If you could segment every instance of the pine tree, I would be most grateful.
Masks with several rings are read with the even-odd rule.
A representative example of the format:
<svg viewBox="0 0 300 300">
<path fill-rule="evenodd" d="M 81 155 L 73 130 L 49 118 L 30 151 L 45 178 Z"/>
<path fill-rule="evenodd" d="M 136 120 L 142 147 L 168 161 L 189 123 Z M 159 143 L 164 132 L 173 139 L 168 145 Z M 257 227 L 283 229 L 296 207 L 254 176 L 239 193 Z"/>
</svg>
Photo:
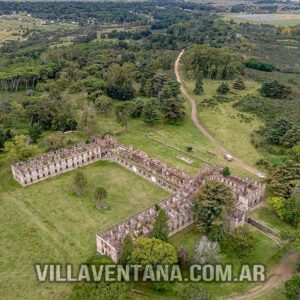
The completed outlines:
<svg viewBox="0 0 300 300">
<path fill-rule="evenodd" d="M 129 233 L 125 238 L 123 242 L 122 246 L 120 250 L 120 254 L 119 263 L 123 265 L 130 263 L 131 259 L 131 254 L 134 248 L 133 242 L 131 237 Z"/>
<path fill-rule="evenodd" d="M 223 176 L 229 176 L 231 174 L 230 170 L 228 166 L 227 166 L 223 168 L 222 172 Z"/>
<path fill-rule="evenodd" d="M 185 117 L 185 111 L 182 99 L 181 98 L 179 99 L 173 97 L 165 100 L 163 111 L 165 121 L 170 124 L 178 124 L 183 121 L 184 115 Z"/>
<path fill-rule="evenodd" d="M 169 229 L 168 226 L 168 218 L 165 211 L 162 209 L 160 209 L 156 217 L 151 235 L 151 237 L 161 240 L 165 242 L 168 242 Z"/>
<path fill-rule="evenodd" d="M 202 72 L 198 72 L 196 78 L 195 86 L 194 91 L 195 94 L 198 95 L 204 92 L 203 85 L 203 77 Z"/>
<path fill-rule="evenodd" d="M 223 82 L 217 89 L 217 93 L 221 94 L 225 94 L 229 93 L 230 89 L 229 84 L 227 82 Z"/>
<path fill-rule="evenodd" d="M 143 116 L 144 121 L 150 125 L 154 125 L 160 122 L 161 120 L 161 113 L 160 113 L 158 104 L 156 99 L 150 99 L 146 104 L 144 107 L 144 111 Z"/>
</svg>

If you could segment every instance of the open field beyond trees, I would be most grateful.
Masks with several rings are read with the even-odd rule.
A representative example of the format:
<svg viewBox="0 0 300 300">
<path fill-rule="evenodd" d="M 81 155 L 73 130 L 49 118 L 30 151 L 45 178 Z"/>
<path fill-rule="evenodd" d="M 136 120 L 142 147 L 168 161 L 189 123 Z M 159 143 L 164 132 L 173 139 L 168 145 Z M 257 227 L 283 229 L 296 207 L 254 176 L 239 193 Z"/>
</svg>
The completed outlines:
<svg viewBox="0 0 300 300">
<path fill-rule="evenodd" d="M 290 13 L 286 14 L 282 13 L 283 14 L 226 14 L 225 17 L 227 19 L 232 19 L 237 22 L 248 22 L 256 24 L 268 24 L 276 26 L 292 26 L 299 25 L 300 23 L 300 14 L 296 14 Z"/>
</svg>

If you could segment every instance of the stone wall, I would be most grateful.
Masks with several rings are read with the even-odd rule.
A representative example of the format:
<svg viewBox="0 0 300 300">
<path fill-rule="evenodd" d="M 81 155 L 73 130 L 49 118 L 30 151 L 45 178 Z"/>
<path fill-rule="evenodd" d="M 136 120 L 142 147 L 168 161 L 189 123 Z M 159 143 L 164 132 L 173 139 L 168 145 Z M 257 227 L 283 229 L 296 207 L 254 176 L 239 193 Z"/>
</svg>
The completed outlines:
<svg viewBox="0 0 300 300">
<path fill-rule="evenodd" d="M 159 203 L 160 207 L 165 210 L 169 218 L 168 223 L 170 236 L 193 223 L 194 219 L 191 208 L 193 198 L 205 182 L 212 180 L 221 181 L 231 189 L 233 196 L 236 201 L 235 208 L 227 218 L 231 229 L 244 224 L 247 218 L 247 213 L 257 204 L 263 201 L 266 187 L 248 178 L 243 179 L 232 176 L 223 176 L 221 170 L 214 166 L 202 169 L 197 176 L 191 177 L 185 171 L 175 168 L 169 167 L 163 162 L 148 157 L 147 153 L 120 145 L 111 135 L 107 135 L 102 139 L 95 136 L 89 144 L 82 143 L 75 145 L 70 149 L 60 149 L 37 157 L 26 162 L 22 162 L 12 165 L 12 172 L 15 179 L 24 186 L 32 184 L 48 178 L 103 159 L 112 160 L 173 194 Z M 140 236 L 147 236 L 152 230 L 157 212 L 154 205 L 101 232 L 96 235 L 97 251 L 104 255 L 108 255 L 117 263 L 120 248 L 126 235 L 130 234 L 134 240 Z"/>
<path fill-rule="evenodd" d="M 115 139 L 110 135 L 106 135 L 102 140 L 98 137 L 94 137 L 91 143 L 88 144 L 82 143 L 74 145 L 71 149 L 66 149 L 64 148 L 41 155 L 25 162 L 20 162 L 12 165 L 12 171 L 14 179 L 19 182 L 22 186 L 26 186 L 69 171 L 102 159 L 107 159 L 113 156 L 117 149 L 118 145 Z"/>
<path fill-rule="evenodd" d="M 261 185 L 256 183 L 249 179 L 242 179 L 231 176 L 224 177 L 219 169 L 215 167 L 211 167 L 200 170 L 199 174 L 178 188 L 176 192 L 171 196 L 161 201 L 158 205 L 166 211 L 169 219 L 168 224 L 170 235 L 174 234 L 193 223 L 194 217 L 191 208 L 193 198 L 205 182 L 212 180 L 218 180 L 230 187 L 236 202 L 235 208 L 228 217 L 230 229 L 243 225 L 246 222 L 249 205 L 256 204 L 263 200 L 265 188 Z M 152 230 L 154 221 L 157 213 L 154 205 L 129 218 L 97 234 L 97 251 L 102 254 L 110 256 L 114 262 L 118 262 L 118 254 L 123 241 L 127 234 L 130 234 L 133 240 L 141 236 L 147 236 Z M 134 165 L 128 162 L 129 168 L 136 172 L 136 169 L 133 169 Z"/>
</svg>

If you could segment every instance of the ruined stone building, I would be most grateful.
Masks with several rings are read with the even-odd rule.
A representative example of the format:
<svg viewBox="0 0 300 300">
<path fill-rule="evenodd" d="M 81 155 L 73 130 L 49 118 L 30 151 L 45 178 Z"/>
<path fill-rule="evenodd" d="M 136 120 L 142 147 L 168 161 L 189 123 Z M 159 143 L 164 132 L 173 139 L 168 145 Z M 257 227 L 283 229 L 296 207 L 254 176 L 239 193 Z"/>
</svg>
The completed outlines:
<svg viewBox="0 0 300 300">
<path fill-rule="evenodd" d="M 32 184 L 60 174 L 94 162 L 106 158 L 111 157 L 117 149 L 117 143 L 111 135 L 106 135 L 103 140 L 98 137 L 94 137 L 91 143 L 88 144 L 84 143 L 75 144 L 71 149 L 66 149 L 64 148 L 41 155 L 25 162 L 19 162 L 12 165 L 12 171 L 14 179 L 24 186 Z"/>
<path fill-rule="evenodd" d="M 232 176 L 223 176 L 221 171 L 215 166 L 201 169 L 197 176 L 192 177 L 184 171 L 170 167 L 158 160 L 152 159 L 144 152 L 120 145 L 111 135 L 107 135 L 102 139 L 94 136 L 91 143 L 87 144 L 82 143 L 74 146 L 70 149 L 62 149 L 39 156 L 26 162 L 22 162 L 12 165 L 13 176 L 21 185 L 26 186 L 45 179 L 94 162 L 102 159 L 114 161 L 138 175 L 169 191 L 172 195 L 161 201 L 158 205 L 166 211 L 169 218 L 168 223 L 170 236 L 195 222 L 191 207 L 193 198 L 203 184 L 209 180 L 217 180 L 222 182 L 230 188 L 235 200 L 235 208 L 228 217 L 229 227 L 234 228 L 244 224 L 248 211 L 264 199 L 265 191 L 265 186 L 250 179 L 242 179 Z M 147 236 L 152 230 L 154 221 L 157 213 L 155 204 L 148 208 L 121 222 L 110 227 L 96 235 L 97 251 L 102 254 L 110 256 L 117 263 L 120 248 L 126 235 L 130 234 L 134 240 L 140 236 Z"/>
</svg>

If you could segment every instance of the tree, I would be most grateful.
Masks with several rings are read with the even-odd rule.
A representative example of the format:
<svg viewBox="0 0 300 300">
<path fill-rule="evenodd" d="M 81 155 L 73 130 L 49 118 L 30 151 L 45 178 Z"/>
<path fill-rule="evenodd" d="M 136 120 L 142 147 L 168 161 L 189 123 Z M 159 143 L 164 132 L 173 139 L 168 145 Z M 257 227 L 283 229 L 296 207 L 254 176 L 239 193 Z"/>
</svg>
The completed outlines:
<svg viewBox="0 0 300 300">
<path fill-rule="evenodd" d="M 238 257 L 243 258 L 247 257 L 252 254 L 254 249 L 255 249 L 256 239 L 255 237 L 248 227 L 244 226 L 241 227 L 238 227 L 234 229 L 233 233 L 230 238 L 229 236 L 230 241 L 230 245 L 232 249 L 232 253 Z"/>
<path fill-rule="evenodd" d="M 221 94 L 225 94 L 229 93 L 230 89 L 229 84 L 225 82 L 220 83 L 222 84 L 217 88 L 217 93 Z"/>
<path fill-rule="evenodd" d="M 137 74 L 137 70 L 135 66 L 131 63 L 126 63 L 121 66 L 117 64 L 111 64 L 109 67 L 107 72 L 105 76 L 108 82 L 107 87 L 107 95 L 114 99 L 121 100 L 129 100 L 133 98 L 135 93 L 132 83 L 135 78 L 136 78 Z"/>
<path fill-rule="evenodd" d="M 244 81 L 240 78 L 238 79 L 234 82 L 232 87 L 235 89 L 240 90 L 244 90 L 246 87 Z"/>
<path fill-rule="evenodd" d="M 4 145 L 4 143 L 12 138 L 12 135 L 10 130 L 9 129 L 5 130 L 0 128 L 0 153 L 3 149 Z"/>
<path fill-rule="evenodd" d="M 227 218 L 228 214 L 234 206 L 234 200 L 230 188 L 220 182 L 212 180 L 205 183 L 196 196 L 193 200 L 193 210 L 197 220 L 200 224 L 206 234 L 214 241 L 220 241 L 224 235 L 228 231 L 227 224 Z"/>
<path fill-rule="evenodd" d="M 138 100 L 137 98 L 133 104 L 133 109 L 131 113 L 131 116 L 135 118 L 140 117 L 142 114 L 144 106 L 144 101 L 138 98 Z"/>
<path fill-rule="evenodd" d="M 126 131 L 128 127 L 128 120 L 131 113 L 133 109 L 133 107 L 132 103 L 128 103 L 128 102 L 126 103 L 120 103 L 116 105 L 115 109 L 115 113 L 117 121 L 123 128 L 124 126 Z"/>
<path fill-rule="evenodd" d="M 282 238 L 288 241 L 289 243 L 288 245 L 291 250 L 299 253 L 300 251 L 300 232 L 297 228 L 296 230 L 287 230 L 282 232 L 281 234 Z"/>
<path fill-rule="evenodd" d="M 72 180 L 75 191 L 78 196 L 80 196 L 84 195 L 85 191 L 85 187 L 87 186 L 87 178 L 85 174 L 82 171 L 78 170 L 73 177 L 73 180 Z"/>
<path fill-rule="evenodd" d="M 42 133 L 42 129 L 38 124 L 34 124 L 33 126 L 29 128 L 28 133 L 32 143 L 36 143 L 38 139 L 41 135 Z"/>
<path fill-rule="evenodd" d="M 158 104 L 156 99 L 152 98 L 153 99 L 148 100 L 144 107 L 143 118 L 145 122 L 151 126 L 152 126 L 159 123 L 161 120 L 161 113 L 160 113 Z"/>
<path fill-rule="evenodd" d="M 8 159 L 14 162 L 19 161 L 23 161 L 28 160 L 28 159 L 41 153 L 41 151 L 37 145 L 32 145 L 28 144 L 28 139 L 29 138 L 24 135 L 18 135 L 20 136 L 16 136 L 11 140 L 13 141 L 6 141 L 4 144 L 4 153 L 6 153 Z"/>
<path fill-rule="evenodd" d="M 297 145 L 288 150 L 287 153 L 288 157 L 295 161 L 296 162 L 300 162 L 300 144 L 298 145 Z"/>
<path fill-rule="evenodd" d="M 66 147 L 66 137 L 64 133 L 62 132 L 55 132 L 42 138 L 40 142 L 39 142 L 43 147 L 47 151 L 51 151 Z"/>
<path fill-rule="evenodd" d="M 294 275 L 290 280 L 286 281 L 284 285 L 285 289 L 285 295 L 288 300 L 298 300 L 300 296 L 300 275 Z"/>
<path fill-rule="evenodd" d="M 292 128 L 286 131 L 286 133 L 280 138 L 279 143 L 285 147 L 290 148 L 291 148 L 296 145 L 300 142 L 300 129 L 295 127 Z"/>
<path fill-rule="evenodd" d="M 287 98 L 291 95 L 292 91 L 290 87 L 282 84 L 275 80 L 275 81 L 270 82 L 266 82 L 262 84 L 262 86 L 259 91 L 262 96 L 266 97 L 282 99 L 286 99 Z"/>
<path fill-rule="evenodd" d="M 265 131 L 265 135 L 268 142 L 274 144 L 280 144 L 282 140 L 282 139 L 285 135 L 292 127 L 292 123 L 285 119 L 283 119 L 281 118 L 271 123 L 266 127 Z"/>
<path fill-rule="evenodd" d="M 227 166 L 223 168 L 222 172 L 223 176 L 229 176 L 231 174 L 230 170 L 228 166 Z"/>
<path fill-rule="evenodd" d="M 194 93 L 197 95 L 199 95 L 204 92 L 203 85 L 203 76 L 202 72 L 197 72 L 196 80 L 195 84 Z"/>
<path fill-rule="evenodd" d="M 154 222 L 153 229 L 150 236 L 157 239 L 161 240 L 165 242 L 168 242 L 169 229 L 168 226 L 168 217 L 164 209 L 159 209 L 159 210 Z"/>
<path fill-rule="evenodd" d="M 188 256 L 188 250 L 186 246 L 185 245 L 181 245 L 183 246 L 180 246 L 177 252 L 178 262 L 181 267 L 186 267 L 188 264 L 189 257 Z"/>
<path fill-rule="evenodd" d="M 84 282 L 77 284 L 73 285 L 71 293 L 69 298 L 72 300 L 81 300 L 85 299 L 96 300 L 110 300 L 108 299 L 124 300 L 128 298 L 127 294 L 131 286 L 129 282 L 105 282 L 102 280 L 98 282 Z M 112 265 L 113 263 L 110 257 L 99 255 L 95 256 L 90 258 L 86 263 L 88 266 L 95 266 L 97 270 L 98 269 L 106 265 Z M 106 268 L 103 268 L 102 278 L 105 278 Z M 93 272 L 90 267 L 89 270 L 91 275 Z"/>
<path fill-rule="evenodd" d="M 282 220 L 296 227 L 300 222 L 300 201 L 295 199 L 296 198 L 290 198 L 286 199 L 282 197 L 272 197 L 268 199 L 268 203 L 273 207 L 277 216 Z"/>
<path fill-rule="evenodd" d="M 180 294 L 180 298 L 184 300 L 209 300 L 210 298 L 209 294 L 208 293 L 203 286 L 198 283 L 196 284 L 189 283 L 191 284 L 185 285 Z"/>
<path fill-rule="evenodd" d="M 169 80 L 169 76 L 165 73 L 161 72 L 157 72 L 152 78 L 147 81 L 144 87 L 144 90 L 147 96 L 150 97 L 157 97 L 162 90 L 165 85 L 168 81 Z"/>
<path fill-rule="evenodd" d="M 277 68 L 273 65 L 265 62 L 258 61 L 257 59 L 251 59 L 247 61 L 246 60 L 245 65 L 248 69 L 249 68 L 253 69 L 267 72 L 271 72 Z"/>
<path fill-rule="evenodd" d="M 183 121 L 185 114 L 185 110 L 182 99 L 180 98 L 176 98 L 172 97 L 165 100 L 164 103 L 163 112 L 165 121 L 170 124 L 177 124 Z"/>
<path fill-rule="evenodd" d="M 140 237 L 136 239 L 136 246 L 132 253 L 132 264 L 139 264 L 145 267 L 145 265 L 150 264 L 155 266 L 158 265 L 171 265 L 177 263 L 177 257 L 176 250 L 173 245 L 154 238 Z"/>
<path fill-rule="evenodd" d="M 123 242 L 122 246 L 120 250 L 120 254 L 119 263 L 123 265 L 129 264 L 131 260 L 131 255 L 134 249 L 134 247 L 132 239 L 130 234 L 127 234 Z"/>
<path fill-rule="evenodd" d="M 85 105 L 87 106 L 84 106 L 79 116 L 78 127 L 79 130 L 85 134 L 85 135 L 90 136 L 95 133 L 96 127 L 96 115 L 93 107 L 89 105 Z"/>
<path fill-rule="evenodd" d="M 97 187 L 94 194 L 94 198 L 96 202 L 96 206 L 98 209 L 102 209 L 104 207 L 104 203 L 103 203 L 104 201 L 107 197 L 107 193 L 106 189 L 102 187 L 98 187 L 98 189 Z"/>
<path fill-rule="evenodd" d="M 110 98 L 105 95 L 101 95 L 95 99 L 95 105 L 99 113 L 105 115 L 106 117 L 111 110 L 113 105 L 111 98 Z"/>
</svg>

